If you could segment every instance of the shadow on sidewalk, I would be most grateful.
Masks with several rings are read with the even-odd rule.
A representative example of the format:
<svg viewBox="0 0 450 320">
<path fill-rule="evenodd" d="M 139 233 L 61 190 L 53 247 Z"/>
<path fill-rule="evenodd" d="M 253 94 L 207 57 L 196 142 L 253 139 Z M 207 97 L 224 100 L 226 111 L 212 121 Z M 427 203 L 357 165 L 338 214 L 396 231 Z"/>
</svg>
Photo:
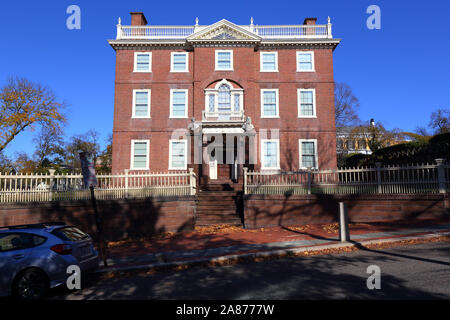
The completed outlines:
<svg viewBox="0 0 450 320">
<path fill-rule="evenodd" d="M 349 242 L 355 245 L 356 248 L 363 251 L 375 253 L 390 256 L 407 259 L 430 263 L 438 264 L 446 266 L 450 266 L 450 263 L 443 261 L 436 260 L 407 255 L 403 254 L 396 253 L 373 249 L 368 248 L 360 243 L 356 241 L 350 240 Z M 448 249 L 447 252 L 450 257 L 450 249 Z"/>
</svg>

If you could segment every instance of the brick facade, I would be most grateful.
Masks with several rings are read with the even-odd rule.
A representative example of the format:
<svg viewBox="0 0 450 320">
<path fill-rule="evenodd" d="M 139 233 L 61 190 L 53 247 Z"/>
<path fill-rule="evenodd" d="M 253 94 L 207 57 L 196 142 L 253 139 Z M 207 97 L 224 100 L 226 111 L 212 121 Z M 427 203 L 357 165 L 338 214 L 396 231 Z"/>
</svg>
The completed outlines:
<svg viewBox="0 0 450 320">
<path fill-rule="evenodd" d="M 299 139 L 317 139 L 318 168 L 336 168 L 336 137 L 334 119 L 334 99 L 333 50 L 337 44 L 333 45 L 300 43 L 288 45 L 284 44 L 274 45 L 242 41 L 238 44 L 232 41 L 226 44 L 222 42 L 203 44 L 156 45 L 140 40 L 139 44 L 131 42 L 125 45 L 110 41 L 116 52 L 116 67 L 112 170 L 117 173 L 130 168 L 131 148 L 131 139 L 150 140 L 149 171 L 167 171 L 169 167 L 169 140 L 175 129 L 187 129 L 193 116 L 197 122 L 202 119 L 202 111 L 206 109 L 205 102 L 205 89 L 212 84 L 225 79 L 231 83 L 235 83 L 244 90 L 243 104 L 245 117 L 250 117 L 256 133 L 257 161 L 253 168 L 258 170 L 261 166 L 261 130 L 279 130 L 280 170 L 295 170 L 299 168 Z M 151 89 L 151 119 L 132 119 L 133 89 Z M 297 92 L 298 88 L 314 88 L 316 93 L 316 118 L 298 118 L 298 99 Z M 188 95 L 187 119 L 170 119 L 170 89 L 187 89 Z M 261 89 L 274 89 L 278 89 L 279 101 L 279 118 L 261 118 Z M 215 71 L 215 50 L 233 50 L 233 71 Z M 260 72 L 260 53 L 265 52 L 278 52 L 278 72 Z M 297 72 L 297 51 L 314 51 L 314 72 Z M 152 52 L 151 72 L 133 72 L 135 52 Z M 188 72 L 171 72 L 171 52 L 188 52 Z M 195 170 L 206 172 L 204 165 L 194 166 Z M 306 19 L 304 24 L 315 25 L 315 19 Z M 141 23 L 144 18 L 132 17 Z M 188 155 L 188 161 L 193 161 L 192 155 Z"/>
</svg>

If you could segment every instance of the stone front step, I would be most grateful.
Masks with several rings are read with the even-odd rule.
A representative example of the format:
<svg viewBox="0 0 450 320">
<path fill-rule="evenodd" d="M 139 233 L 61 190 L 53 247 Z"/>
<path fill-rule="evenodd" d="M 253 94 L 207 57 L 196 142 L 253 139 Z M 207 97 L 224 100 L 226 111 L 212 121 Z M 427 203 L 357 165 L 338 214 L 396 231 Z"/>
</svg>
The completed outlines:
<svg viewBox="0 0 450 320">
<path fill-rule="evenodd" d="M 241 191 L 243 187 L 243 183 L 241 182 L 235 182 L 230 179 L 219 179 L 215 180 L 210 180 L 206 183 L 200 185 L 200 192 L 211 191 Z"/>
<path fill-rule="evenodd" d="M 229 224 L 242 226 L 242 222 L 238 213 L 238 209 L 237 205 L 239 197 L 236 191 L 234 191 L 234 186 L 231 180 L 227 181 L 223 180 L 215 180 L 214 182 L 201 186 L 198 198 L 196 216 L 196 225 L 201 226 L 205 226 L 219 224 Z"/>
<path fill-rule="evenodd" d="M 216 218 L 211 218 L 201 217 L 203 218 L 198 218 L 196 222 L 196 226 L 220 225 L 224 224 L 228 224 L 238 226 L 242 226 L 242 221 L 237 217 L 221 217 L 220 219 Z"/>
</svg>

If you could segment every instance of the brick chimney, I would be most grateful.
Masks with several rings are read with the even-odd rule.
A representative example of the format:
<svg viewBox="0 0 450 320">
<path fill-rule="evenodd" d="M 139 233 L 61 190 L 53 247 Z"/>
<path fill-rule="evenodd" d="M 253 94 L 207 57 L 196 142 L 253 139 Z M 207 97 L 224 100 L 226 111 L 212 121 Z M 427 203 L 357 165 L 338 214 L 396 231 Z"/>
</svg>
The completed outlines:
<svg viewBox="0 0 450 320">
<path fill-rule="evenodd" d="M 303 24 L 306 25 L 315 25 L 317 20 L 318 19 L 314 17 L 312 18 L 305 18 Z"/>
<path fill-rule="evenodd" d="M 143 13 L 144 12 L 130 12 L 131 18 L 131 25 L 134 26 L 142 26 L 147 25 L 147 21 Z"/>
</svg>

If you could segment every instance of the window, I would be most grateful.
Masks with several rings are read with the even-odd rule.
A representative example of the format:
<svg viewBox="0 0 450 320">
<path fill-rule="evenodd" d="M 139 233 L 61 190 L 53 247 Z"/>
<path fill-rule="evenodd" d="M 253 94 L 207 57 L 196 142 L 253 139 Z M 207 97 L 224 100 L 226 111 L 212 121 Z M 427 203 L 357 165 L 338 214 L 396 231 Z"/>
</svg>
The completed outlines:
<svg viewBox="0 0 450 320">
<path fill-rule="evenodd" d="M 152 56 L 151 52 L 135 52 L 134 57 L 134 72 L 151 72 L 151 61 Z"/>
<path fill-rule="evenodd" d="M 148 88 L 144 90 L 133 90 L 133 109 L 132 118 L 150 118 L 150 110 L 151 92 Z"/>
<path fill-rule="evenodd" d="M 186 89 L 172 89 L 171 92 L 170 107 L 171 105 L 170 112 L 170 117 L 173 118 L 187 118 L 187 102 L 188 90 Z"/>
<path fill-rule="evenodd" d="M 318 168 L 317 149 L 317 140 L 315 139 L 300 139 L 299 142 L 300 165 L 300 168 L 303 169 L 309 168 L 313 168 L 317 169 Z"/>
<path fill-rule="evenodd" d="M 273 140 L 262 140 L 262 148 L 261 152 L 262 169 L 279 169 L 280 165 L 279 164 L 279 140 L 271 139 Z"/>
<path fill-rule="evenodd" d="M 184 52 L 172 52 L 171 55 L 171 72 L 188 72 L 188 53 Z"/>
<path fill-rule="evenodd" d="M 27 249 L 30 248 L 35 247 L 44 243 L 47 239 L 44 237 L 39 236 L 26 233 L 5 233 L 0 235 L 0 252 L 19 250 Z"/>
<path fill-rule="evenodd" d="M 170 140 L 169 159 L 169 169 L 172 170 L 185 170 L 187 167 L 186 155 L 187 153 L 187 145 L 186 140 Z"/>
<path fill-rule="evenodd" d="M 314 53 L 313 51 L 305 52 L 307 51 L 303 51 L 301 52 L 297 52 L 297 72 L 314 72 Z"/>
<path fill-rule="evenodd" d="M 62 240 L 67 241 L 81 241 L 90 238 L 88 234 L 85 233 L 79 229 L 75 227 L 62 227 L 64 228 L 59 228 L 52 231 L 52 235 L 53 234 Z"/>
<path fill-rule="evenodd" d="M 362 139 L 358 141 L 358 147 L 360 150 L 363 149 L 367 149 L 367 144 L 366 140 Z"/>
<path fill-rule="evenodd" d="M 315 93 L 315 89 L 298 89 L 298 117 L 316 117 L 316 112 Z"/>
<path fill-rule="evenodd" d="M 238 86 L 234 85 L 223 78 L 222 80 L 216 83 L 213 87 L 205 89 L 205 117 L 214 117 L 216 120 L 227 121 L 234 117 L 242 117 L 244 106 L 244 90 Z"/>
<path fill-rule="evenodd" d="M 215 53 L 215 69 L 218 70 L 233 70 L 233 51 L 231 50 L 216 50 Z"/>
<path fill-rule="evenodd" d="M 131 161 L 131 169 L 136 170 L 148 170 L 149 168 L 149 141 L 147 140 L 132 140 L 131 143 L 131 156 L 132 154 Z"/>
<path fill-rule="evenodd" d="M 260 55 L 260 71 L 263 72 L 278 72 L 278 56 L 277 52 L 261 52 Z"/>
<path fill-rule="evenodd" d="M 230 88 L 227 84 L 223 84 L 219 87 L 218 92 L 218 109 L 219 113 L 230 113 L 231 111 L 231 95 Z"/>
<path fill-rule="evenodd" d="M 355 148 L 355 141 L 353 140 L 348 140 L 347 144 L 348 150 L 354 150 Z"/>
<path fill-rule="evenodd" d="M 215 111 L 215 95 L 213 94 L 209 94 L 208 97 L 208 104 L 209 108 L 208 108 L 211 113 Z"/>
<path fill-rule="evenodd" d="M 240 100 L 241 94 L 236 94 L 232 95 L 234 96 L 234 112 L 236 112 L 236 113 L 240 111 Z"/>
<path fill-rule="evenodd" d="M 261 89 L 261 117 L 266 118 L 271 118 L 278 117 L 278 89 Z"/>
</svg>

